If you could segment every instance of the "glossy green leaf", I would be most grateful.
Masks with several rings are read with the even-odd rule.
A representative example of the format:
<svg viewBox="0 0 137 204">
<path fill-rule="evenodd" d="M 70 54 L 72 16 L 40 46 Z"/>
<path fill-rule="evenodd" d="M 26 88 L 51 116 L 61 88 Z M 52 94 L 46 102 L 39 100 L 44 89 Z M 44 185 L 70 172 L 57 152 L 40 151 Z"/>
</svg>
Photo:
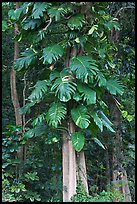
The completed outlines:
<svg viewBox="0 0 137 204">
<path fill-rule="evenodd" d="M 78 152 L 80 152 L 83 148 L 85 142 L 85 138 L 83 134 L 79 132 L 73 132 L 71 136 L 72 146 L 73 144 L 74 149 Z"/>
<path fill-rule="evenodd" d="M 67 112 L 66 107 L 63 103 L 57 102 L 53 102 L 51 105 L 51 106 L 48 111 L 46 115 L 46 119 L 49 124 L 50 125 L 56 128 L 57 128 L 60 123 L 61 125 L 62 119 L 66 118 L 65 117 Z"/>
<path fill-rule="evenodd" d="M 61 56 L 62 58 L 63 53 L 63 49 L 62 46 L 61 46 L 57 44 L 55 44 L 55 45 L 47 47 L 43 49 L 43 55 L 40 59 L 44 58 L 43 64 L 45 64 L 47 62 L 50 64 L 54 61 L 58 60 Z"/>
<path fill-rule="evenodd" d="M 109 92 L 114 95 L 118 94 L 122 95 L 124 91 L 124 86 L 122 85 L 121 84 L 117 79 L 109 79 L 106 83 L 106 87 Z"/>
<path fill-rule="evenodd" d="M 106 80 L 104 75 L 100 72 L 98 72 L 96 76 L 98 83 L 99 87 L 105 86 L 106 84 Z"/>
<path fill-rule="evenodd" d="M 28 18 L 27 19 L 23 21 L 23 25 L 22 26 L 24 30 L 30 30 L 28 29 L 33 30 L 35 28 L 40 26 L 41 24 L 41 20 L 39 19 L 33 19 L 30 17 Z"/>
<path fill-rule="evenodd" d="M 96 102 L 96 92 L 86 85 L 82 84 L 83 83 L 78 83 L 77 88 L 80 93 L 83 93 L 80 95 L 84 98 L 82 99 L 87 102 L 87 105 L 91 104 L 95 104 Z"/>
<path fill-rule="evenodd" d="M 83 105 L 78 106 L 77 108 L 73 108 L 71 111 L 71 115 L 73 120 L 77 126 L 83 129 L 85 129 L 89 126 L 90 122 L 89 118 L 91 117 L 88 115 L 88 113 L 87 108 Z"/>
<path fill-rule="evenodd" d="M 107 129 L 111 131 L 111 132 L 115 132 L 115 130 L 110 126 L 114 125 L 112 123 L 106 116 L 102 111 L 99 111 L 99 115 L 102 121 L 103 125 L 107 127 Z"/>
<path fill-rule="evenodd" d="M 39 100 L 42 98 L 45 93 L 47 93 L 48 89 L 47 83 L 48 84 L 47 80 L 41 80 L 37 81 L 38 82 L 34 85 L 33 89 L 34 87 L 34 89 L 31 94 L 28 98 L 28 99 L 32 101 Z"/>
<path fill-rule="evenodd" d="M 56 78 L 56 80 L 54 82 L 54 83 L 51 88 L 51 91 L 55 91 L 55 93 L 58 97 L 60 100 L 61 101 L 65 102 L 69 101 L 72 97 L 73 93 L 74 95 L 76 90 L 76 85 L 75 83 L 71 81 L 71 76 L 68 72 L 67 73 L 64 69 L 60 74 L 57 74 L 57 72 L 53 75 L 52 73 L 52 80 L 53 78 L 54 76 L 54 79 Z M 64 74 L 63 72 L 64 71 Z"/>
<path fill-rule="evenodd" d="M 51 3 L 45 2 L 35 2 L 32 12 L 32 17 L 35 19 L 40 19 L 41 16 L 42 18 L 44 11 L 47 11 L 45 10 L 51 6 Z"/>
<path fill-rule="evenodd" d="M 91 57 L 87 56 L 81 56 L 73 58 L 71 63 L 70 68 L 75 74 L 77 79 L 79 79 L 83 82 L 86 83 L 93 82 L 93 76 L 96 76 L 96 73 L 99 71 L 96 64 L 95 63 L 95 62 Z"/>
<path fill-rule="evenodd" d="M 62 7 L 55 7 L 57 6 L 53 7 L 49 9 L 48 8 L 48 13 L 51 18 L 55 18 L 55 21 L 59 21 L 61 17 L 62 16 L 66 13 L 66 9 Z"/>
<path fill-rule="evenodd" d="M 30 49 L 26 49 L 25 51 L 21 53 L 21 57 L 16 60 L 16 63 L 15 68 L 19 71 L 24 68 L 28 68 L 31 64 L 35 62 L 37 58 L 37 52 L 33 51 L 35 50 Z"/>
<path fill-rule="evenodd" d="M 83 25 L 85 22 L 84 15 L 80 14 L 76 14 L 78 15 L 73 16 L 69 19 L 67 24 L 70 29 L 72 30 L 76 29 L 80 29 Z"/>
<path fill-rule="evenodd" d="M 94 121 L 101 131 L 102 133 L 103 129 L 103 125 L 102 121 L 99 117 L 96 111 L 92 111 L 91 115 Z"/>
</svg>

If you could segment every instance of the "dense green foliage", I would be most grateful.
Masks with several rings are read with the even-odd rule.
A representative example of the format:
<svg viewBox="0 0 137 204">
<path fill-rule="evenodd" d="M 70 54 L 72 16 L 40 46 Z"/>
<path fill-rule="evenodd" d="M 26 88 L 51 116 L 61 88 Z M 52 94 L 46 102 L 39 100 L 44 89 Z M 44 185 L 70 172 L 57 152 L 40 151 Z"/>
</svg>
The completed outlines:
<svg viewBox="0 0 137 204">
<path fill-rule="evenodd" d="M 3 17 L 2 27 L 3 33 L 2 40 L 3 56 L 2 78 L 3 88 L 2 94 L 3 128 L 3 170 L 2 174 L 3 178 L 3 201 L 25 201 L 58 202 L 62 201 L 62 172 L 61 159 L 62 131 L 68 131 L 66 121 L 71 118 L 77 126 L 77 131 L 73 133 L 71 139 L 75 150 L 79 152 L 83 149 L 85 150 L 89 189 L 90 196 L 86 195 L 81 185 L 77 187 L 77 194 L 72 198 L 74 202 L 111 202 L 116 199 L 117 203 L 121 201 L 122 197 L 120 193 L 107 188 L 106 181 L 106 164 L 107 160 L 106 149 L 110 148 L 110 153 L 117 129 L 121 130 L 122 140 L 122 150 L 124 157 L 120 155 L 116 155 L 118 160 L 127 171 L 132 198 L 134 200 L 135 165 L 134 156 L 135 151 L 134 142 L 135 139 L 134 132 L 135 101 L 134 96 L 135 88 L 134 84 L 135 80 L 134 34 L 134 3 L 128 2 L 94 2 L 91 8 L 92 18 L 85 16 L 82 10 L 83 4 L 76 2 L 21 2 L 20 8 L 15 11 L 15 2 L 2 3 Z M 24 74 L 26 74 L 26 80 L 27 84 L 25 100 L 27 104 L 20 109 L 21 114 L 25 115 L 27 123 L 25 133 L 22 134 L 21 128 L 15 125 L 14 113 L 10 96 L 10 81 L 9 73 L 13 64 L 14 40 L 19 42 L 21 51 L 20 57 L 16 62 L 15 68 L 17 72 L 17 88 L 21 107 L 23 103 L 22 92 L 24 84 Z M 112 95 L 117 101 L 117 106 L 121 113 L 121 121 L 116 128 L 112 122 L 107 101 L 108 94 Z M 27 154 L 23 165 L 22 174 L 18 181 L 16 177 L 16 172 L 17 168 L 20 164 L 16 156 L 20 147 L 25 145 L 27 146 Z M 16 22 L 19 26 L 20 32 L 13 40 L 13 24 Z M 68 67 L 66 60 L 68 53 L 72 55 L 70 64 Z M 129 8 L 120 10 L 123 6 Z M 75 53 L 70 53 L 74 49 Z M 112 36 L 112 29 L 114 33 Z"/>
</svg>

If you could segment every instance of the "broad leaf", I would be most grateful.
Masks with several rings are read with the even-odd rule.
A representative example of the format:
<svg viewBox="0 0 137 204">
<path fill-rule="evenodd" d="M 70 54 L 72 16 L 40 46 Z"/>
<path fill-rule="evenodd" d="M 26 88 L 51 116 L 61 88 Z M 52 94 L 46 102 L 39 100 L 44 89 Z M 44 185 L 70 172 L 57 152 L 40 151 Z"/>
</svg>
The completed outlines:
<svg viewBox="0 0 137 204">
<path fill-rule="evenodd" d="M 91 59 L 93 58 L 86 56 L 81 56 L 73 58 L 72 62 L 70 66 L 70 68 L 74 73 L 75 71 L 76 78 L 81 80 L 82 82 L 87 83 L 93 82 L 93 76 L 95 76 L 98 71 L 99 71 L 97 67 L 97 65 L 96 65 L 94 60 Z"/>
<path fill-rule="evenodd" d="M 78 106 L 77 108 L 73 108 L 71 111 L 71 115 L 73 120 L 77 126 L 83 129 L 85 129 L 89 126 L 90 122 L 89 120 L 90 116 L 88 115 L 87 108 L 83 105 Z"/>
<path fill-rule="evenodd" d="M 30 49 L 25 49 L 27 50 L 21 53 L 21 57 L 16 60 L 16 63 L 15 68 L 19 71 L 23 68 L 28 68 L 34 61 L 35 63 L 36 57 L 37 59 L 37 54 L 34 50 Z"/>
<path fill-rule="evenodd" d="M 50 65 L 53 61 L 54 60 L 55 61 L 59 59 L 59 56 L 60 58 L 63 54 L 63 50 L 62 46 L 55 44 L 55 45 L 47 47 L 43 49 L 43 55 L 40 59 L 44 58 L 43 64 L 45 64 L 45 62 L 48 62 Z"/>
<path fill-rule="evenodd" d="M 50 75 L 50 80 L 53 81 L 55 79 L 60 77 L 60 73 L 57 71 L 52 71 Z"/>
<path fill-rule="evenodd" d="M 96 102 L 96 92 L 90 88 L 88 86 L 81 83 L 78 83 L 77 88 L 80 93 L 82 93 L 83 100 L 87 102 L 87 105 L 91 104 L 95 104 Z"/>
<path fill-rule="evenodd" d="M 44 80 L 40 81 L 40 80 L 34 85 L 33 89 L 34 87 L 34 89 L 31 94 L 28 98 L 28 99 L 32 101 L 39 100 L 40 100 L 47 91 L 48 89 L 47 84 L 48 84 L 47 80 Z"/>
<path fill-rule="evenodd" d="M 111 132 L 115 132 L 115 130 L 111 127 L 113 124 L 111 122 L 102 111 L 99 111 L 99 115 L 102 121 L 103 125 L 107 127 L 107 129 L 111 131 Z"/>
<path fill-rule="evenodd" d="M 91 139 L 95 140 L 93 141 L 96 143 L 101 147 L 104 149 L 106 149 L 99 139 L 98 139 L 95 137 Z"/>
<path fill-rule="evenodd" d="M 74 95 L 73 94 L 73 99 L 77 101 L 83 100 L 82 99 L 82 98 L 80 94 L 76 91 Z"/>
<path fill-rule="evenodd" d="M 74 132 L 73 134 L 72 132 L 71 138 L 72 144 L 74 148 L 77 152 L 80 152 L 81 151 L 83 147 L 85 142 L 85 138 L 83 134 L 79 132 Z"/>
<path fill-rule="evenodd" d="M 47 129 L 47 126 L 43 124 L 39 124 L 39 125 L 31 129 L 24 133 L 23 138 L 26 139 L 31 138 L 35 136 L 40 136 L 38 135 L 44 134 Z"/>
<path fill-rule="evenodd" d="M 106 80 L 104 76 L 101 72 L 98 72 L 96 76 L 98 83 L 99 87 L 105 86 L 106 84 Z"/>
<path fill-rule="evenodd" d="M 35 28 L 35 27 L 39 27 L 41 23 L 41 20 L 39 19 L 33 19 L 29 17 L 30 18 L 26 18 L 28 19 L 24 20 L 22 24 L 24 25 L 22 26 L 24 30 L 27 30 L 31 29 L 31 30 Z"/>
<path fill-rule="evenodd" d="M 59 21 L 62 15 L 63 16 L 66 12 L 65 8 L 61 7 L 53 7 L 49 9 L 48 8 L 48 13 L 51 18 L 55 18 L 55 21 Z"/>
<path fill-rule="evenodd" d="M 76 29 L 80 29 L 83 25 L 83 23 L 85 23 L 84 15 L 80 14 L 76 14 L 78 15 L 73 16 L 69 19 L 67 24 L 70 29 L 72 30 Z"/>
<path fill-rule="evenodd" d="M 94 121 L 99 128 L 100 128 L 101 132 L 103 131 L 103 125 L 102 121 L 99 117 L 96 111 L 92 111 L 91 115 Z"/>
<path fill-rule="evenodd" d="M 50 125 L 56 128 L 57 128 L 60 123 L 61 125 L 61 120 L 64 119 L 67 112 L 66 110 L 66 106 L 63 104 L 59 102 L 53 102 L 51 106 L 46 115 L 46 119 L 49 124 Z"/>
<path fill-rule="evenodd" d="M 36 102 L 30 102 L 32 103 L 28 103 L 24 106 L 19 109 L 20 114 L 21 114 L 25 115 L 27 112 L 30 113 L 30 108 L 35 105 Z"/>
<path fill-rule="evenodd" d="M 124 90 L 124 86 L 120 84 L 120 82 L 116 79 L 109 79 L 106 83 L 106 87 L 109 92 L 114 95 L 118 94 L 117 93 L 121 95 L 123 94 Z"/>
<path fill-rule="evenodd" d="M 20 9 L 13 10 L 9 10 L 8 15 L 11 20 L 18 20 L 22 12 L 22 8 L 18 8 Z"/>
<path fill-rule="evenodd" d="M 44 114 L 40 114 L 37 118 L 35 118 L 31 124 L 33 127 L 37 125 L 38 123 L 42 123 L 45 119 L 46 115 L 46 113 L 42 113 Z"/>
<path fill-rule="evenodd" d="M 57 78 L 54 83 L 52 87 L 51 88 L 52 91 L 55 91 L 56 94 L 60 100 L 61 101 L 66 102 L 70 100 L 72 95 L 75 93 L 76 89 L 76 84 L 70 80 L 72 79 L 70 74 L 66 72 L 63 73 L 63 70 L 60 74 L 60 75 L 54 72 L 55 73 L 54 75 L 52 74 L 53 75 L 49 77 L 53 79 Z M 56 77 L 60 76 L 59 77 L 59 78 Z"/>
<path fill-rule="evenodd" d="M 44 11 L 47 11 L 45 10 L 51 6 L 51 3 L 45 2 L 36 2 L 34 5 L 32 12 L 32 17 L 35 19 L 40 19 L 41 16 L 42 18 Z"/>
</svg>

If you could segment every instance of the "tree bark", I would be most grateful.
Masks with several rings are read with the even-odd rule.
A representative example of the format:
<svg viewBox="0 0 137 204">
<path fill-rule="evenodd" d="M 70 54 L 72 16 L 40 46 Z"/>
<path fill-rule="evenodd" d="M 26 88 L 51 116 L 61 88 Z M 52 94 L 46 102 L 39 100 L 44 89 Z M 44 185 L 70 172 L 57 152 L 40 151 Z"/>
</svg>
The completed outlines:
<svg viewBox="0 0 137 204">
<path fill-rule="evenodd" d="M 68 143 L 69 157 L 69 182 L 68 197 L 69 201 L 70 201 L 72 196 L 75 194 L 76 194 L 76 156 L 74 148 L 73 148 L 71 140 L 69 139 Z M 70 136 L 74 131 L 75 133 L 75 126 L 72 120 L 70 120 L 69 124 L 69 128 Z"/>
<path fill-rule="evenodd" d="M 122 166 L 121 164 L 124 157 L 122 149 L 122 139 L 120 131 L 118 128 L 118 127 L 120 123 L 120 112 L 117 107 L 116 104 L 115 100 L 111 95 L 108 99 L 108 105 L 110 110 L 111 120 L 116 128 L 116 132 L 114 137 L 113 138 L 113 144 L 111 152 L 112 154 L 108 156 L 110 156 L 111 164 L 111 168 L 112 182 L 114 186 L 114 190 L 115 189 L 119 190 L 124 197 L 124 201 L 122 202 L 132 202 L 131 197 L 130 188 L 129 190 L 127 175 L 126 171 Z"/>
<path fill-rule="evenodd" d="M 68 202 L 69 200 L 68 192 L 69 188 L 68 189 L 69 183 L 69 152 L 68 141 L 68 137 L 66 132 L 64 132 L 63 135 L 63 139 L 62 154 L 63 158 L 62 158 L 63 174 L 63 202 Z"/>
<path fill-rule="evenodd" d="M 10 75 L 10 79 L 11 93 L 11 97 L 14 108 L 15 115 L 16 125 L 18 125 L 22 126 L 22 117 L 20 113 L 19 114 L 19 110 L 20 106 L 17 92 L 16 81 L 16 72 L 13 67 L 11 70 Z M 16 174 L 17 172 L 16 178 L 18 179 L 20 176 L 22 167 L 23 157 L 23 148 L 21 147 L 19 151 L 17 153 L 17 158 L 19 159 L 20 163 L 17 169 L 17 170 Z M 18 42 L 15 42 L 14 45 L 14 63 L 15 63 L 19 56 L 19 47 Z M 15 36 L 16 36 L 19 30 L 18 26 L 16 23 L 14 26 L 14 32 Z M 19 2 L 16 2 L 16 9 L 20 8 L 19 7 Z M 19 140 L 21 139 L 20 137 Z"/>
<path fill-rule="evenodd" d="M 77 153 L 77 166 L 78 176 L 77 180 L 81 180 L 85 190 L 88 195 L 89 193 L 88 187 L 87 176 L 86 167 L 85 156 L 84 151 L 80 151 L 82 152 Z"/>
</svg>

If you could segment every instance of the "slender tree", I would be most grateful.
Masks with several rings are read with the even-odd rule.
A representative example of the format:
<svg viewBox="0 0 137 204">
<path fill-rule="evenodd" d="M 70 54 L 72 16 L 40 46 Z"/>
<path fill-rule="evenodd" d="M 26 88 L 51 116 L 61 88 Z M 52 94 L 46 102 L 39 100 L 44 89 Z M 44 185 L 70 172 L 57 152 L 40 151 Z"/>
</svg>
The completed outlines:
<svg viewBox="0 0 137 204">
<path fill-rule="evenodd" d="M 10 73 L 10 79 L 11 93 L 11 97 L 14 108 L 15 113 L 16 125 L 22 126 L 22 116 L 19 111 L 20 107 L 20 105 L 18 97 L 16 82 L 16 72 L 14 68 L 14 65 L 13 66 Z M 21 174 L 23 162 L 23 147 L 21 147 L 17 153 L 17 158 L 18 158 L 20 163 L 17 168 L 16 176 L 17 180 L 18 180 Z M 16 40 L 14 43 L 14 64 L 15 64 L 16 61 L 19 57 L 19 44 Z M 19 28 L 17 24 L 15 22 L 14 27 L 14 33 L 15 37 L 17 36 L 19 32 Z M 16 9 L 19 9 L 19 2 L 16 2 Z M 21 140 L 20 136 L 19 134 L 19 140 Z"/>
</svg>

